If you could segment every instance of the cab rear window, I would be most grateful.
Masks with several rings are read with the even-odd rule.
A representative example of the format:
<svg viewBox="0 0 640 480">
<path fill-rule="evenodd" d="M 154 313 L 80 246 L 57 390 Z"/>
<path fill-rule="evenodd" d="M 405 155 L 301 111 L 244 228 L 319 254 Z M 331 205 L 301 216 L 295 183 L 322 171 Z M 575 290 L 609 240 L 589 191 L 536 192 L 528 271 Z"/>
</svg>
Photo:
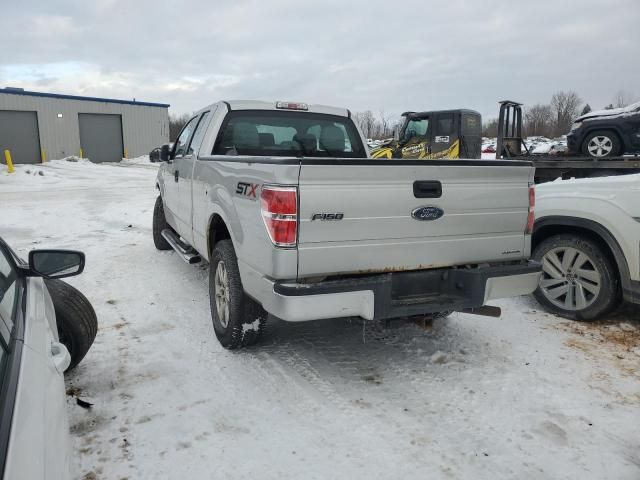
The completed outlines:
<svg viewBox="0 0 640 480">
<path fill-rule="evenodd" d="M 283 156 L 358 158 L 366 158 L 366 152 L 351 118 L 309 112 L 244 110 L 230 112 L 226 117 L 221 128 L 212 153 L 216 155 Z"/>
</svg>

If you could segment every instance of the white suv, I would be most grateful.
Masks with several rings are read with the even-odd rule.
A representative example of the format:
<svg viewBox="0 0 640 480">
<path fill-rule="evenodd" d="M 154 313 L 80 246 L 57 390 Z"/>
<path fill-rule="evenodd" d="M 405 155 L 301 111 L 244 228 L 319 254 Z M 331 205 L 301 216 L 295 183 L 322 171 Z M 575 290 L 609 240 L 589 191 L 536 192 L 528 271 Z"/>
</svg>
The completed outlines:
<svg viewBox="0 0 640 480">
<path fill-rule="evenodd" d="M 546 309 L 569 318 L 586 321 L 599 319 L 619 304 L 622 299 L 640 304 L 640 174 L 630 175 L 557 181 L 537 186 L 536 221 L 533 236 L 533 258 L 543 263 L 543 273 L 535 296 Z"/>
</svg>

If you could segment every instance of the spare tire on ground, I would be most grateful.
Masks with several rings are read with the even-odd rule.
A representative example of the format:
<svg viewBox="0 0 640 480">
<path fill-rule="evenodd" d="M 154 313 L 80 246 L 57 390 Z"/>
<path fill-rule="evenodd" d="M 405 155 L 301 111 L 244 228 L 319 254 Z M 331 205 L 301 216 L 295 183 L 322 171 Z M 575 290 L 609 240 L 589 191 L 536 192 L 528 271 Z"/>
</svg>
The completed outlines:
<svg viewBox="0 0 640 480">
<path fill-rule="evenodd" d="M 55 279 L 44 279 L 45 284 L 52 299 L 55 311 L 59 341 L 67 347 L 71 357 L 71 362 L 67 371 L 77 366 L 87 353 L 96 337 L 98 326 L 96 314 L 90 302 L 80 291 L 61 280 Z"/>
</svg>

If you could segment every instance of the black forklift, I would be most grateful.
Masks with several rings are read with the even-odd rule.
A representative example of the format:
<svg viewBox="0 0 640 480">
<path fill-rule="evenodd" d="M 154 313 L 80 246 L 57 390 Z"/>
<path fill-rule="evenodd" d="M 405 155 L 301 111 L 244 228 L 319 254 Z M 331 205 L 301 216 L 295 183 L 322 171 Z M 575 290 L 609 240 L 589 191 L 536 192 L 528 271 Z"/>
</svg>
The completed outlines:
<svg viewBox="0 0 640 480">
<path fill-rule="evenodd" d="M 372 153 L 372 158 L 401 159 L 476 159 L 481 158 L 482 129 L 482 121 L 480 113 L 466 109 L 418 112 L 406 112 L 402 114 L 404 120 L 397 136 L 390 144 L 374 149 Z"/>
<path fill-rule="evenodd" d="M 500 102 L 496 151 L 496 159 L 523 160 L 531 162 L 536 169 L 535 174 L 535 183 L 541 183 L 561 178 L 565 179 L 574 178 L 600 177 L 636 173 L 640 173 L 640 159 L 639 155 L 631 156 L 609 157 L 599 159 L 590 157 L 561 155 L 534 155 L 524 141 L 522 131 L 522 104 L 515 101 L 505 100 Z"/>
</svg>

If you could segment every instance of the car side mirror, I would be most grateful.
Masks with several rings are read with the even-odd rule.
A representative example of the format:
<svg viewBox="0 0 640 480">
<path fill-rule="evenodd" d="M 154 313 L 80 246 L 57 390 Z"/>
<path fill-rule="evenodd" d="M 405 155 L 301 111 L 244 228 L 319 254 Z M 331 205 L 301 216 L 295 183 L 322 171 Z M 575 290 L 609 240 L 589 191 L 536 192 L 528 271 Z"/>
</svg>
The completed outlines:
<svg viewBox="0 0 640 480">
<path fill-rule="evenodd" d="M 160 150 L 160 161 L 165 162 L 170 162 L 171 158 L 170 146 L 167 144 L 163 144 Z"/>
<path fill-rule="evenodd" d="M 149 156 L 150 162 L 154 163 L 159 161 L 160 159 L 160 149 L 156 148 L 149 153 Z"/>
<path fill-rule="evenodd" d="M 84 270 L 85 262 L 85 256 L 83 252 L 70 250 L 31 250 L 28 257 L 30 274 L 41 276 L 48 279 L 63 278 L 78 275 Z"/>
</svg>

